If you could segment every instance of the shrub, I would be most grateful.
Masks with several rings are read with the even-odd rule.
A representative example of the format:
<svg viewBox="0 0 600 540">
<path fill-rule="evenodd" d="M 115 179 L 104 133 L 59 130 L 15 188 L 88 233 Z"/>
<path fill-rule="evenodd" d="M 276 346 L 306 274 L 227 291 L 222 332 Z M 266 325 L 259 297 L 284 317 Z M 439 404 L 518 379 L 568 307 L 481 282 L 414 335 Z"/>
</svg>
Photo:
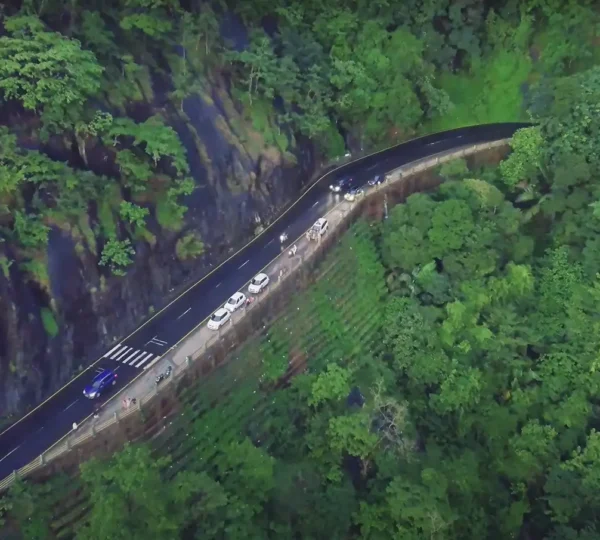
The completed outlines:
<svg viewBox="0 0 600 540">
<path fill-rule="evenodd" d="M 204 253 L 204 244 L 198 233 L 192 232 L 185 235 L 178 240 L 176 244 L 176 254 L 179 260 L 183 261 L 196 258 Z"/>
</svg>

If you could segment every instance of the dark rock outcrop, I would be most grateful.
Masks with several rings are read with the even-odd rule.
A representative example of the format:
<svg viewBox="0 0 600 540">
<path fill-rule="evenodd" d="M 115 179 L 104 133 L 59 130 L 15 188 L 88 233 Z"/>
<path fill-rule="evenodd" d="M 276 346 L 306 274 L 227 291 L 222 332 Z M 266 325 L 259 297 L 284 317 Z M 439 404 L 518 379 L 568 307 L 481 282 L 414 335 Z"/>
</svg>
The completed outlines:
<svg viewBox="0 0 600 540">
<path fill-rule="evenodd" d="M 155 207 L 152 203 L 147 229 L 155 236 L 155 242 L 135 240 L 135 261 L 124 277 L 111 276 L 98 262 L 99 243 L 94 247 L 94 238 L 83 238 L 68 226 L 57 224 L 52 227 L 45 259 L 38 262 L 47 271 L 45 278 L 35 279 L 18 264 L 6 264 L 17 258 L 8 243 L 0 244 L 0 261 L 4 261 L 0 274 L 0 416 L 18 415 L 40 402 L 72 377 L 74 373 L 99 357 L 113 339 L 125 336 L 192 281 L 198 279 L 254 235 L 258 224 L 266 225 L 296 196 L 311 176 L 315 161 L 310 143 L 298 143 L 292 153 L 265 144 L 263 136 L 251 128 L 243 114 L 234 104 L 222 85 L 213 85 L 210 95 L 188 97 L 179 109 L 169 104 L 161 106 L 162 114 L 178 133 L 187 151 L 189 164 L 197 189 L 183 201 L 188 208 L 183 228 L 175 232 L 161 228 L 155 217 Z M 189 261 L 180 261 L 176 256 L 175 246 L 178 240 L 190 232 L 198 233 L 205 245 L 205 254 Z M 96 147 L 86 152 L 91 169 L 106 172 L 105 149 Z M 62 149 L 64 157 L 71 151 L 71 164 L 77 159 L 75 147 Z M 90 208 L 90 214 L 81 218 L 91 225 L 96 219 L 94 208 Z"/>
</svg>

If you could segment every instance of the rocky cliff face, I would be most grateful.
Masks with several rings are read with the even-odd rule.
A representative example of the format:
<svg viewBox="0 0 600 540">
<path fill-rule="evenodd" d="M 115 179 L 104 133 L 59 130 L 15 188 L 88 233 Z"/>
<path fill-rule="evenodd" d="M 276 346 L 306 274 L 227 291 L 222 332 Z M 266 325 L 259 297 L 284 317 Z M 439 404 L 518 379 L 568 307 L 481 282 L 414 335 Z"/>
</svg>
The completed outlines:
<svg viewBox="0 0 600 540">
<path fill-rule="evenodd" d="M 293 152 L 267 145 L 262 134 L 251 127 L 243 112 L 234 104 L 221 81 L 205 87 L 206 93 L 187 98 L 179 107 L 157 98 L 141 107 L 140 116 L 149 116 L 159 110 L 177 132 L 187 151 L 188 160 L 197 188 L 184 202 L 188 208 L 183 226 L 177 230 L 166 230 L 156 219 L 156 201 L 140 199 L 152 210 L 148 222 L 149 238 L 135 241 L 135 261 L 124 277 L 113 276 L 98 264 L 98 249 L 92 236 L 82 237 L 80 230 L 91 230 L 98 219 L 98 209 L 90 207 L 89 215 L 80 217 L 84 226 L 78 229 L 57 223 L 52 224 L 46 256 L 39 261 L 40 267 L 48 269 L 44 278 L 35 280 L 17 264 L 5 264 L 18 258 L 8 243 L 0 244 L 0 260 L 4 261 L 0 274 L 0 417 L 19 414 L 41 401 L 71 378 L 74 373 L 99 357 L 114 338 L 124 337 L 189 283 L 201 277 L 256 233 L 257 228 L 270 222 L 287 203 L 295 198 L 312 173 L 315 161 L 309 143 L 297 143 Z M 204 243 L 204 253 L 196 258 L 181 260 L 176 255 L 176 242 L 191 232 L 197 233 Z M 89 168 L 104 172 L 111 169 L 113 158 L 106 149 L 92 144 L 87 149 Z M 77 162 L 72 150 L 61 143 L 43 149 Z"/>
</svg>

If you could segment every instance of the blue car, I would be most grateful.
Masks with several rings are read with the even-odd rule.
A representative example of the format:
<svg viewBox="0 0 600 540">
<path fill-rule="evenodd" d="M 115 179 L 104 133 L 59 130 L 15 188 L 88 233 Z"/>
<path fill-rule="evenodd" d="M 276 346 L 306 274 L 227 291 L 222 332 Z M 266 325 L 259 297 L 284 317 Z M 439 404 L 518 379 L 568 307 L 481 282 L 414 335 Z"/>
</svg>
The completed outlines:
<svg viewBox="0 0 600 540">
<path fill-rule="evenodd" d="M 86 386 L 83 392 L 84 396 L 90 399 L 94 399 L 98 397 L 108 388 L 116 384 L 117 375 L 113 370 L 106 369 L 95 376 L 90 385 Z"/>
</svg>

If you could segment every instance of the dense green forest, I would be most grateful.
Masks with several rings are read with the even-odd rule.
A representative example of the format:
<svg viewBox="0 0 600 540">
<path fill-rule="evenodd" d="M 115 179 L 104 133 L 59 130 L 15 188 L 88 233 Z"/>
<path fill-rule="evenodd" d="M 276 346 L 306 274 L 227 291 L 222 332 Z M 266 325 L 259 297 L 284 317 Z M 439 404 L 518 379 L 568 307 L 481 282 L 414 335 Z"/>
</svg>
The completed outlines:
<svg viewBox="0 0 600 540">
<path fill-rule="evenodd" d="M 47 291 L 48 279 L 44 250 L 51 224 L 71 228 L 80 244 L 95 253 L 99 264 L 121 275 L 132 262 L 135 242 L 156 240 L 145 224 L 151 212 L 164 230 L 178 230 L 186 208 L 181 199 L 194 190 L 183 145 L 168 122 L 164 100 L 180 106 L 186 96 L 202 93 L 218 78 L 228 80 L 234 96 L 267 143 L 287 151 L 301 134 L 310 138 L 331 158 L 344 154 L 343 132 L 352 136 L 368 149 L 422 132 L 481 122 L 515 120 L 524 117 L 523 97 L 538 80 L 579 71 L 594 64 L 597 55 L 595 42 L 598 14 L 591 1 L 512 0 L 489 3 L 473 0 L 448 0 L 293 2 L 278 0 L 242 2 L 179 2 L 175 0 L 128 0 L 104 2 L 89 0 L 27 0 L 8 3 L 1 12 L 3 32 L 0 38 L 0 141 L 0 237 L 14 249 L 0 261 L 5 275 L 14 261 Z M 35 145 L 52 137 L 76 154 L 70 165 L 50 158 Z M 202 253 L 202 239 L 193 236 L 182 241 L 183 255 L 192 257 Z M 135 103 L 159 101 L 140 118 L 132 117 Z M 155 96 L 157 85 L 169 90 Z M 230 23 L 236 15 L 244 24 Z"/>
<path fill-rule="evenodd" d="M 382 223 L 358 222 L 322 266 L 320 280 L 260 337 L 245 345 L 228 364 L 202 385 L 181 392 L 181 410 L 161 435 L 146 443 L 130 445 L 107 461 L 89 460 L 76 478 L 57 477 L 43 484 L 19 482 L 0 500 L 6 537 L 95 539 L 264 538 L 465 539 L 498 538 L 599 539 L 600 449 L 599 423 L 600 275 L 600 67 L 595 67 L 598 9 L 593 2 L 538 0 L 493 3 L 436 0 L 298 3 L 256 0 L 235 6 L 141 0 L 106 3 L 26 1 L 19 16 L 7 10 L 0 45 L 0 94 L 36 114 L 38 135 L 98 141 L 114 148 L 122 176 L 110 179 L 63 165 L 18 145 L 8 129 L 2 133 L 0 190 L 4 211 L 3 234 L 32 253 L 46 242 L 46 221 L 57 213 L 75 220 L 83 205 L 114 188 L 134 231 L 143 232 L 144 208 L 127 199 L 160 170 L 166 190 L 164 215 L 182 216 L 181 196 L 191 189 L 184 152 L 173 131 L 157 116 L 138 123 L 126 118 L 125 103 L 150 84 L 150 71 L 172 72 L 175 101 L 194 91 L 208 72 L 232 78 L 235 94 L 276 145 L 294 144 L 293 134 L 306 134 L 333 155 L 340 154 L 342 129 L 373 147 L 423 131 L 470 123 L 521 118 L 526 105 L 536 125 L 514 135 L 511 154 L 497 167 L 470 171 L 462 160 L 445 165 L 439 173 L 447 180 L 436 193 L 413 195 Z M 103 262 L 120 272 L 127 266 L 129 238 L 104 229 Z M 220 35 L 218 20 L 235 8 L 251 31 L 247 48 L 238 48 Z M 288 380 L 281 379 L 291 364 L 298 374 Z M 185 55 L 171 52 L 183 44 Z"/>
<path fill-rule="evenodd" d="M 74 537 L 78 539 L 181 538 L 374 538 L 505 538 L 598 539 L 600 458 L 598 351 L 600 347 L 599 196 L 600 114 L 600 70 L 596 68 L 549 82 L 535 96 L 537 126 L 519 131 L 512 140 L 512 152 L 499 166 L 472 170 L 461 160 L 444 165 L 438 173 L 447 180 L 435 193 L 413 195 L 383 222 L 357 222 L 321 267 L 319 281 L 304 295 L 296 296 L 285 313 L 260 337 L 245 345 L 228 363 L 200 386 L 186 388 L 180 395 L 181 410 L 151 442 L 128 446 L 109 460 L 90 460 L 75 479 L 58 476 L 45 484 L 17 483 L 2 500 L 6 527 L 28 538 Z M 291 366 L 296 376 L 283 378 Z"/>
</svg>

